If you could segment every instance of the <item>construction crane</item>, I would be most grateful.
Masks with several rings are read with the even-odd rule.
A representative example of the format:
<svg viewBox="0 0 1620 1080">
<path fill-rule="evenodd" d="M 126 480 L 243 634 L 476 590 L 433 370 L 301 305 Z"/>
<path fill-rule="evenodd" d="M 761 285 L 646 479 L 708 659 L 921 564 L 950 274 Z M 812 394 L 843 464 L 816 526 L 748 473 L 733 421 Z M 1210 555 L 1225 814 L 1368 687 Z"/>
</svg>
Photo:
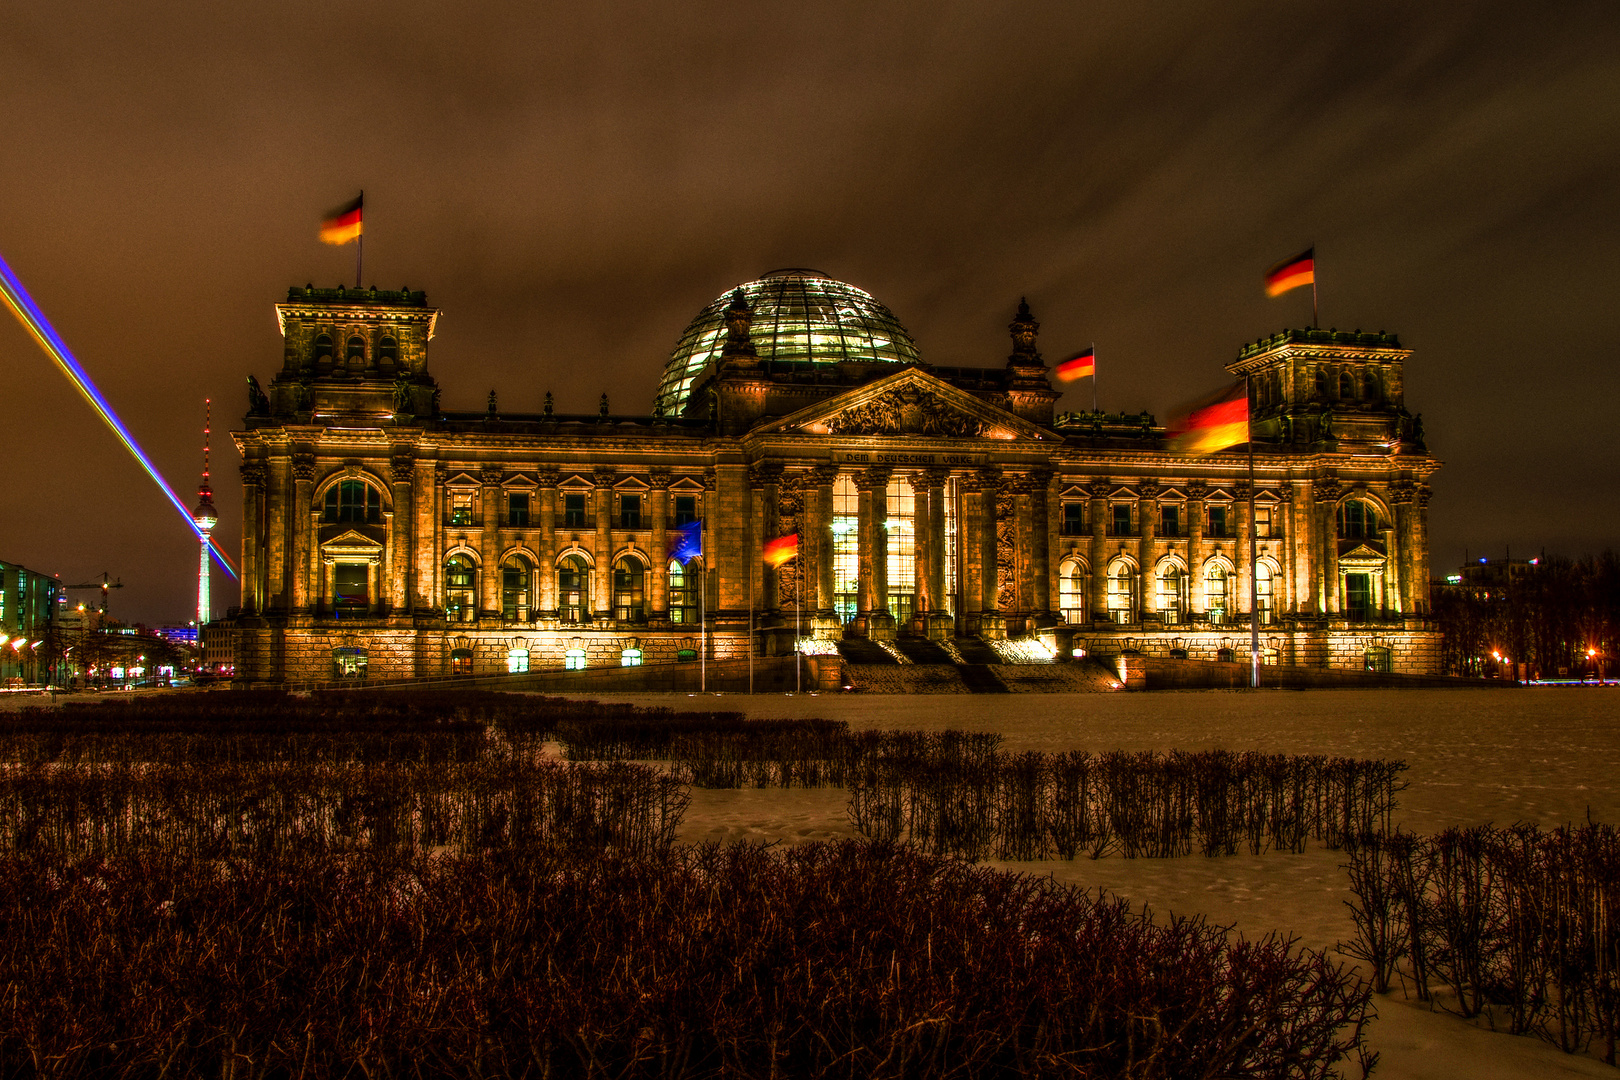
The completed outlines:
<svg viewBox="0 0 1620 1080">
<path fill-rule="evenodd" d="M 103 616 L 107 614 L 109 589 L 123 588 L 121 580 L 109 580 L 109 573 L 104 570 L 101 581 L 91 581 L 71 586 L 64 586 L 64 591 L 92 589 L 99 589 L 101 593 L 101 599 L 99 613 Z"/>
</svg>

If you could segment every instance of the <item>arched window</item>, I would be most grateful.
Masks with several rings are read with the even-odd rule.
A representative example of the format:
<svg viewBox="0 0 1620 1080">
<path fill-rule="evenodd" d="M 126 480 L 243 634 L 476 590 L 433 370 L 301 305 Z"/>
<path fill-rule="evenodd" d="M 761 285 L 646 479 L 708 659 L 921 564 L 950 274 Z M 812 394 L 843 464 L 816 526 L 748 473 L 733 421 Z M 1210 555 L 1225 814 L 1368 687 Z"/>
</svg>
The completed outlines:
<svg viewBox="0 0 1620 1080">
<path fill-rule="evenodd" d="M 509 649 L 507 656 L 507 667 L 508 673 L 527 673 L 529 669 L 529 653 L 527 649 L 519 648 Z"/>
<path fill-rule="evenodd" d="M 588 616 L 590 603 L 589 588 L 589 567 L 581 556 L 569 555 L 560 563 L 557 570 L 559 618 L 564 622 L 573 623 L 581 622 Z"/>
<path fill-rule="evenodd" d="M 583 670 L 587 665 L 587 656 L 581 638 L 574 637 L 565 652 L 565 670 Z"/>
<path fill-rule="evenodd" d="M 511 556 L 502 565 L 502 616 L 506 621 L 528 622 L 531 614 L 531 576 L 529 563 L 520 556 Z"/>
<path fill-rule="evenodd" d="M 333 355 L 334 340 L 328 333 L 322 333 L 316 336 L 314 343 L 314 354 L 316 362 L 331 362 Z"/>
<path fill-rule="evenodd" d="M 470 676 L 473 672 L 473 653 L 467 649 L 454 649 L 450 655 L 450 676 Z"/>
<path fill-rule="evenodd" d="M 1217 650 L 1216 656 L 1217 662 L 1229 663 L 1234 662 L 1234 651 L 1229 647 L 1222 647 Z"/>
<path fill-rule="evenodd" d="M 1075 560 L 1060 569 L 1059 587 L 1060 599 L 1060 613 L 1067 624 L 1080 624 L 1087 621 L 1085 586 L 1085 565 Z"/>
<path fill-rule="evenodd" d="M 361 480 L 344 479 L 328 488 L 324 500 L 322 520 L 325 524 L 344 523 L 378 524 L 381 520 L 381 496 L 377 489 Z"/>
<path fill-rule="evenodd" d="M 697 621 L 697 597 L 695 583 L 688 580 L 689 573 L 696 575 L 697 571 L 691 571 L 678 560 L 671 560 L 667 569 L 667 585 L 669 612 L 669 618 L 672 623 L 687 624 Z"/>
<path fill-rule="evenodd" d="M 477 614 L 476 583 L 476 570 L 472 561 L 465 553 L 450 556 L 445 565 L 446 611 L 446 620 L 453 623 L 474 621 Z"/>
<path fill-rule="evenodd" d="M 366 349 L 364 339 L 358 336 L 350 336 L 346 343 L 346 361 L 350 366 L 359 367 L 364 366 Z"/>
<path fill-rule="evenodd" d="M 1109 617 L 1115 623 L 1130 623 L 1135 621 L 1136 604 L 1134 567 L 1126 559 L 1117 559 L 1109 566 L 1106 586 Z"/>
<path fill-rule="evenodd" d="M 1391 673 L 1393 669 L 1393 663 L 1392 650 L 1383 646 L 1371 646 L 1366 649 L 1364 655 L 1364 669 L 1369 672 L 1384 673 Z"/>
<path fill-rule="evenodd" d="M 1315 387 L 1316 395 L 1319 400 L 1327 400 L 1329 393 L 1329 376 L 1326 368 L 1318 367 L 1315 372 Z"/>
<path fill-rule="evenodd" d="M 1156 577 L 1156 609 L 1165 624 L 1180 623 L 1184 617 L 1186 594 L 1186 580 L 1182 567 L 1172 562 L 1164 562 L 1159 565 Z"/>
<path fill-rule="evenodd" d="M 365 679 L 367 675 L 367 653 L 365 649 L 356 647 L 335 648 L 332 653 L 333 665 L 333 677 L 340 680 L 353 679 Z"/>
<path fill-rule="evenodd" d="M 1353 377 L 1348 369 L 1340 373 L 1339 386 L 1339 395 L 1342 400 L 1354 400 L 1356 393 Z"/>
<path fill-rule="evenodd" d="M 1222 623 L 1228 620 L 1229 609 L 1228 589 L 1231 577 L 1224 565 L 1217 563 L 1210 563 L 1205 570 L 1205 593 L 1207 618 L 1212 623 Z"/>
<path fill-rule="evenodd" d="M 398 360 L 398 347 L 397 340 L 391 336 L 384 336 L 379 340 L 378 349 L 378 364 L 396 364 Z"/>
<path fill-rule="evenodd" d="M 616 619 L 621 622 L 641 623 L 645 621 L 645 567 L 639 559 L 627 555 L 619 558 L 613 568 L 614 606 Z"/>
<path fill-rule="evenodd" d="M 1337 517 L 1338 530 L 1340 539 L 1377 539 L 1381 526 L 1376 506 L 1368 501 L 1357 499 L 1348 499 L 1339 506 Z"/>
<path fill-rule="evenodd" d="M 639 666 L 642 664 L 643 656 L 640 639 L 636 638 L 629 638 L 621 650 L 621 667 Z"/>
<path fill-rule="evenodd" d="M 1256 563 L 1255 570 L 1255 584 L 1257 608 L 1259 613 L 1259 621 L 1264 624 L 1270 624 L 1273 620 L 1273 570 L 1269 563 L 1263 560 Z"/>
<path fill-rule="evenodd" d="M 1382 398 L 1378 377 L 1375 372 L 1369 370 L 1364 374 L 1363 389 L 1363 399 L 1370 403 L 1377 403 Z"/>
</svg>

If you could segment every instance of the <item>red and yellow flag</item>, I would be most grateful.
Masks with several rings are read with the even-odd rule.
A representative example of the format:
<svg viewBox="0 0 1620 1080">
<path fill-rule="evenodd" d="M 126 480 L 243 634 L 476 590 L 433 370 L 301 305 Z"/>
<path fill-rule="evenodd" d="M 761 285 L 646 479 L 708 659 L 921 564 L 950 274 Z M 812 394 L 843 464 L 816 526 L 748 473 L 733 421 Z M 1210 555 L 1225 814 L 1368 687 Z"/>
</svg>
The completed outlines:
<svg viewBox="0 0 1620 1080">
<path fill-rule="evenodd" d="M 1054 370 L 1056 375 L 1060 381 L 1069 382 L 1095 374 L 1095 347 L 1090 347 L 1059 363 Z"/>
<path fill-rule="evenodd" d="M 1239 382 L 1234 386 L 1202 400 L 1186 410 L 1184 414 L 1170 424 L 1167 431 L 1167 448 L 1174 453 L 1192 456 L 1206 455 L 1249 441 L 1249 416 L 1246 384 Z"/>
<path fill-rule="evenodd" d="M 332 211 L 323 219 L 320 230 L 320 239 L 327 244 L 341 245 L 362 236 L 363 193 L 353 200 Z"/>
<path fill-rule="evenodd" d="M 1294 257 L 1279 263 L 1268 271 L 1265 276 L 1265 284 L 1268 297 L 1275 297 L 1295 288 L 1314 283 L 1314 246 Z"/>
<path fill-rule="evenodd" d="M 778 568 L 798 555 L 799 538 L 797 533 L 780 537 L 769 542 L 763 547 L 763 561 L 768 565 L 774 568 Z"/>
</svg>

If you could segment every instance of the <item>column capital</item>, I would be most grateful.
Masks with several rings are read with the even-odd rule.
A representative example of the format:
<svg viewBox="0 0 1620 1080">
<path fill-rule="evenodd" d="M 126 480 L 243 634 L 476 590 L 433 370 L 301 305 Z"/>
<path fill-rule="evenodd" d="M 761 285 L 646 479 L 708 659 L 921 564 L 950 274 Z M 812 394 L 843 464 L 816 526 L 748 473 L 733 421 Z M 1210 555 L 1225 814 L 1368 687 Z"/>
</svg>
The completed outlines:
<svg viewBox="0 0 1620 1080">
<path fill-rule="evenodd" d="M 840 472 L 839 466 L 834 463 L 821 463 L 813 467 L 810 471 L 811 480 L 818 486 L 830 486 L 835 483 Z"/>
<path fill-rule="evenodd" d="M 1420 508 L 1427 508 L 1434 492 L 1429 484 L 1417 484 L 1416 495 L 1417 502 Z"/>
<path fill-rule="evenodd" d="M 905 481 L 915 495 L 926 495 L 934 485 L 930 480 L 927 471 L 914 471 L 905 474 Z"/>
<path fill-rule="evenodd" d="M 1318 503 L 1331 503 L 1337 501 L 1343 487 L 1336 478 L 1326 478 L 1313 481 L 1312 486 L 1312 499 Z"/>
<path fill-rule="evenodd" d="M 592 479 L 595 486 L 600 489 L 612 489 L 616 479 L 616 472 L 606 467 L 597 467 L 592 474 Z"/>
<path fill-rule="evenodd" d="M 313 482 L 315 470 L 315 462 L 313 454 L 299 453 L 293 455 L 292 468 L 294 479 L 300 482 Z"/>
<path fill-rule="evenodd" d="M 951 476 L 948 468 L 935 466 L 924 470 L 923 474 L 927 479 L 928 487 L 932 490 L 942 489 Z"/>
<path fill-rule="evenodd" d="M 1201 480 L 1196 480 L 1186 484 L 1186 495 L 1189 500 L 1203 500 L 1207 497 L 1209 489 L 1207 485 Z"/>
<path fill-rule="evenodd" d="M 654 490 L 667 490 L 672 482 L 672 477 L 668 470 L 654 470 L 649 477 L 649 487 Z"/>
<path fill-rule="evenodd" d="M 1251 485 L 1245 480 L 1239 480 L 1233 484 L 1233 495 L 1235 500 L 1243 501 L 1247 501 L 1251 492 Z"/>
<path fill-rule="evenodd" d="M 1161 491 L 1160 485 L 1152 481 L 1146 481 L 1141 483 L 1137 487 L 1137 494 L 1139 499 L 1151 501 L 1157 499 Z"/>
<path fill-rule="evenodd" d="M 1396 505 L 1410 505 L 1416 500 L 1417 494 L 1416 487 L 1411 481 L 1396 481 L 1389 486 L 1390 501 Z"/>
<path fill-rule="evenodd" d="M 1094 500 L 1104 500 L 1108 498 L 1115 486 L 1107 480 L 1094 480 L 1084 485 L 1090 498 Z"/>
<path fill-rule="evenodd" d="M 862 490 L 874 490 L 886 487 L 892 475 L 892 468 L 885 466 L 873 466 L 855 473 L 855 482 L 857 487 Z"/>
<path fill-rule="evenodd" d="M 487 487 L 494 487 L 499 485 L 503 472 L 501 468 L 497 466 L 485 466 L 480 473 L 480 479 L 483 485 Z"/>
<path fill-rule="evenodd" d="M 262 465 L 255 463 L 242 463 L 239 468 L 244 487 L 258 487 L 263 485 L 265 477 L 265 471 Z"/>
<path fill-rule="evenodd" d="M 540 488 L 556 488 L 560 482 L 560 470 L 554 467 L 543 467 L 537 470 L 536 477 L 537 483 Z"/>
<path fill-rule="evenodd" d="M 408 456 L 395 456 L 391 461 L 391 481 L 396 484 L 410 484 L 414 478 L 415 466 L 414 459 Z"/>
<path fill-rule="evenodd" d="M 992 489 L 1000 484 L 1003 478 L 1003 470 L 996 466 L 986 466 L 976 470 L 976 478 L 981 487 Z"/>
<path fill-rule="evenodd" d="M 753 462 L 749 467 L 748 475 L 750 486 L 758 488 L 779 482 L 783 472 L 783 467 L 780 462 L 770 461 Z"/>
</svg>

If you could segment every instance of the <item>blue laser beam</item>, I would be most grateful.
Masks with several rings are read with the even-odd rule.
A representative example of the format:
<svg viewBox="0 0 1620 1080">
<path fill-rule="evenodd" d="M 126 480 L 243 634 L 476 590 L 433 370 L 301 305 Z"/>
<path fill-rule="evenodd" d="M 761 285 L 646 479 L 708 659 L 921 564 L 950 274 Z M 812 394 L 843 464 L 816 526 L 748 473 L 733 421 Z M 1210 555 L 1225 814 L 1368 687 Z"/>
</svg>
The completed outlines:
<svg viewBox="0 0 1620 1080">
<path fill-rule="evenodd" d="M 117 415 L 29 295 L 9 265 L 0 256 L 0 291 L 12 312 L 59 367 L 157 485 L 179 513 L 189 529 L 201 540 L 202 533 L 193 520 L 190 511 L 143 452 Z M 238 573 L 229 559 L 210 539 L 208 546 L 217 565 L 233 579 L 238 579 Z"/>
</svg>

